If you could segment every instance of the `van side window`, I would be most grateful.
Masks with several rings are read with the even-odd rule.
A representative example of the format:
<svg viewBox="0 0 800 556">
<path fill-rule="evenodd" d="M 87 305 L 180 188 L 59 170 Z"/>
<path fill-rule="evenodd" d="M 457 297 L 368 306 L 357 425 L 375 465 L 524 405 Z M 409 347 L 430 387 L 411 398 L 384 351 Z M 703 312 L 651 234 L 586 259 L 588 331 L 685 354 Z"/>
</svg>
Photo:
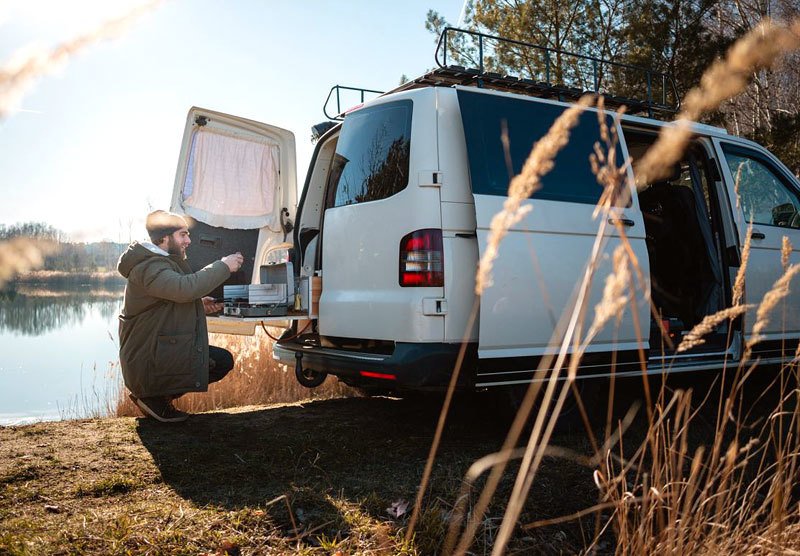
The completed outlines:
<svg viewBox="0 0 800 556">
<path fill-rule="evenodd" d="M 337 207 L 382 199 L 392 196 L 405 188 L 409 181 L 409 168 L 412 101 L 404 100 L 363 109 L 346 116 L 338 141 L 327 185 L 328 196 L 327 207 Z"/>
<path fill-rule="evenodd" d="M 507 196 L 510 178 L 519 173 L 535 142 L 542 138 L 566 107 L 533 101 L 459 90 L 458 95 L 466 142 L 473 193 L 478 194 Z M 593 152 L 595 142 L 600 141 L 598 120 L 595 112 L 585 112 L 571 133 L 569 142 L 556 156 L 554 168 L 542 177 L 542 188 L 533 194 L 531 198 L 538 199 L 596 204 L 603 190 L 592 171 L 589 158 Z M 508 133 L 510 161 L 506 155 L 502 140 L 504 128 Z M 607 116 L 609 125 L 614 126 L 613 117 Z"/>
<path fill-rule="evenodd" d="M 780 171 L 771 164 L 768 160 L 754 152 L 732 146 L 723 143 L 723 149 L 730 172 L 736 182 L 735 188 L 738 193 L 741 208 L 746 219 L 756 224 L 795 228 L 800 228 L 800 200 L 796 191 Z"/>
</svg>

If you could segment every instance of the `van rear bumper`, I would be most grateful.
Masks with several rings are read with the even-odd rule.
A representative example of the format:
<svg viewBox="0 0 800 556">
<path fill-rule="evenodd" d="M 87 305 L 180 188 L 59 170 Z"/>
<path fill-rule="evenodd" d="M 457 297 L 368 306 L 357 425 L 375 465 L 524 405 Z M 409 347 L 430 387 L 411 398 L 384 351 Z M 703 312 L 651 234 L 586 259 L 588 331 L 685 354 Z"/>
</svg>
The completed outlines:
<svg viewBox="0 0 800 556">
<path fill-rule="evenodd" d="M 321 347 L 292 341 L 283 341 L 273 345 L 273 357 L 282 363 L 292 366 L 296 365 L 296 359 L 299 353 L 304 368 L 335 375 L 347 384 L 355 386 L 425 390 L 443 390 L 448 386 L 462 344 L 436 343 L 396 343 L 391 354 L 367 353 Z M 464 362 L 459 376 L 458 387 L 465 388 L 473 386 L 477 359 L 477 344 L 471 343 L 466 346 Z"/>
</svg>

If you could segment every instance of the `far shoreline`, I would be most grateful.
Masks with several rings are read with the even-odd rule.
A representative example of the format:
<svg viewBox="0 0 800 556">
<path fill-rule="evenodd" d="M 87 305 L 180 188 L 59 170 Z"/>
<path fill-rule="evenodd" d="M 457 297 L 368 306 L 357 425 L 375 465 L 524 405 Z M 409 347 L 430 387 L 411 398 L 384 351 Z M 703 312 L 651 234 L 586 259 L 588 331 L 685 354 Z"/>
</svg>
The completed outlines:
<svg viewBox="0 0 800 556">
<path fill-rule="evenodd" d="M 39 270 L 18 275 L 8 282 L 2 290 L 15 290 L 19 286 L 33 287 L 38 286 L 46 286 L 50 287 L 57 286 L 71 287 L 82 286 L 100 286 L 123 287 L 126 283 L 125 278 L 115 271 L 74 272 Z"/>
</svg>

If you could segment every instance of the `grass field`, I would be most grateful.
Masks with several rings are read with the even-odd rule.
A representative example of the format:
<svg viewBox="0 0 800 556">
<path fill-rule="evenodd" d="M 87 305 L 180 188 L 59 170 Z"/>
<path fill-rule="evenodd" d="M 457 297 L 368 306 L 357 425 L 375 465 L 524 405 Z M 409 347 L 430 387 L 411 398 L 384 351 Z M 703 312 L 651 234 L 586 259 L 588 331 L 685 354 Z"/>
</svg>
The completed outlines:
<svg viewBox="0 0 800 556">
<path fill-rule="evenodd" d="M 346 398 L 243 408 L 199 414 L 183 424 L 164 426 L 147 419 L 118 418 L 71 421 L 0 428 L 0 554 L 354 554 L 439 554 L 465 474 L 475 461 L 499 448 L 508 428 L 491 396 L 456 397 L 413 539 L 404 536 L 439 411 L 441 399 Z M 558 521 L 595 505 L 604 493 L 598 488 L 593 448 L 586 434 L 579 428 L 555 434 L 507 550 L 513 554 L 579 553 L 591 548 L 594 554 L 664 553 L 670 545 L 634 545 L 634 527 L 626 531 L 614 505 L 575 518 Z M 695 547 L 697 553 L 772 553 L 800 549 L 795 509 L 790 510 L 781 533 L 767 518 L 759 532 L 749 529 L 723 531 L 735 550 L 715 544 Z M 698 377 L 678 377 L 668 383 L 667 393 L 691 386 L 710 396 L 693 417 L 684 439 L 688 453 L 714 443 L 717 393 L 714 373 Z M 513 486 L 516 464 L 510 465 L 469 550 L 475 554 L 490 554 Z M 743 445 L 753 437 L 781 396 L 775 387 L 759 397 L 770 380 L 767 372 L 752 377 L 740 399 L 753 413 L 752 427 L 740 430 Z M 616 454 L 631 459 L 652 433 L 643 409 L 627 428 L 624 450 Z M 616 418 L 623 420 L 628 407 L 643 399 L 639 380 L 618 384 Z M 630 495 L 624 506 L 631 523 L 645 523 L 635 472 L 629 475 Z M 756 478 L 759 461 L 741 465 L 745 477 Z M 483 485 L 483 477 L 466 494 L 469 505 L 474 503 Z M 705 523 L 692 529 L 712 540 Z M 759 500 L 769 500 L 769 485 L 763 485 Z M 658 509 L 668 518 L 668 503 Z M 724 490 L 716 487 L 709 503 Z M 593 432 L 602 438 L 602 425 Z M 655 520 L 651 533 L 660 532 Z"/>
</svg>

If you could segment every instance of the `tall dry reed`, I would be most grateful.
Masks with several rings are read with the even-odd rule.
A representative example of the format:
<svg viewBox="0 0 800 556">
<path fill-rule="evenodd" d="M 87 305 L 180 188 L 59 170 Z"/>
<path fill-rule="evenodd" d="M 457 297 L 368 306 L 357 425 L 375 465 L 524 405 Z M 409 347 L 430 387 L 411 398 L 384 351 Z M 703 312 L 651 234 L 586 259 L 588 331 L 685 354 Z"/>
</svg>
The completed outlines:
<svg viewBox="0 0 800 556">
<path fill-rule="evenodd" d="M 38 79 L 66 63 L 70 58 L 98 42 L 119 36 L 123 32 L 137 19 L 161 4 L 163 0 L 152 0 L 135 8 L 123 16 L 106 21 L 95 29 L 65 42 L 50 50 L 29 48 L 16 52 L 0 69 L 0 120 L 16 108 L 23 97 L 33 86 Z"/>
<path fill-rule="evenodd" d="M 240 336 L 217 334 L 210 334 L 210 344 L 227 349 L 234 355 L 235 365 L 233 370 L 222 380 L 209 386 L 208 392 L 187 394 L 178 399 L 175 405 L 182 410 L 194 413 L 233 407 L 295 402 L 314 399 L 328 399 L 358 395 L 356 391 L 330 376 L 320 387 L 309 389 L 302 386 L 296 380 L 293 369 L 280 364 L 272 358 L 272 341 L 262 331 L 258 330 L 254 336 Z M 128 398 L 123 390 L 118 397 L 116 416 L 132 416 L 141 414 Z"/>
</svg>

